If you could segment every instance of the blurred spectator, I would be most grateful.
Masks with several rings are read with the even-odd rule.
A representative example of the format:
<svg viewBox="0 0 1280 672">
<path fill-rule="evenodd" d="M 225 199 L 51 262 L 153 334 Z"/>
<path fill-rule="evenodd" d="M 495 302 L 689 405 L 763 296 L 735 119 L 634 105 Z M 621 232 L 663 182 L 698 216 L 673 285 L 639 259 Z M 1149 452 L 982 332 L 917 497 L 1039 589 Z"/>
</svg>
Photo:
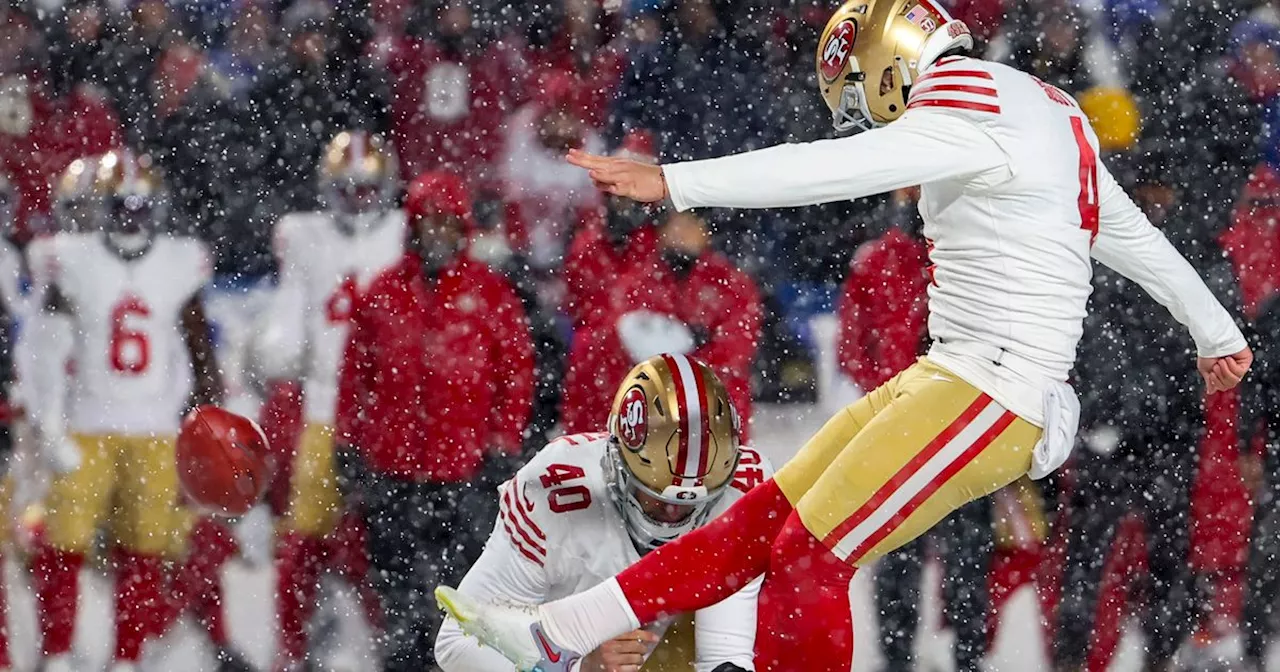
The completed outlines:
<svg viewBox="0 0 1280 672">
<path fill-rule="evenodd" d="M 34 28 L 29 18 L 12 10 L 0 13 L 0 80 L 0 167 L 9 177 L 21 196 L 18 227 L 20 237 L 45 229 L 50 208 L 49 187 L 51 179 L 76 158 L 102 152 L 119 144 L 121 137 L 120 124 L 102 89 L 87 81 L 72 78 L 87 73 L 68 69 L 60 70 L 57 89 L 46 84 L 38 65 Z"/>
<path fill-rule="evenodd" d="M 1234 210 L 1230 227 L 1221 234 L 1219 240 L 1233 266 L 1241 288 L 1241 299 L 1245 316 L 1251 320 L 1258 315 L 1259 307 L 1280 288 L 1280 171 L 1266 164 L 1260 164 L 1254 170 Z"/>
<path fill-rule="evenodd" d="M 179 35 L 168 4 L 163 0 L 140 0 L 129 7 L 123 21 L 104 45 L 103 64 L 106 78 L 104 82 L 120 112 L 123 123 L 128 127 L 143 122 L 147 113 L 148 88 L 154 68 L 165 46 Z"/>
<path fill-rule="evenodd" d="M 1074 376 L 1082 405 L 1079 448 L 1074 459 L 1075 481 L 1066 513 L 1067 543 L 1063 585 L 1068 586 L 1059 609 L 1053 659 L 1058 670 L 1102 669 L 1109 653 L 1096 650 L 1097 640 L 1118 631 L 1130 573 L 1113 576 L 1117 568 L 1109 562 L 1122 522 L 1131 514 L 1144 522 L 1150 605 L 1141 622 L 1147 641 L 1145 670 L 1168 672 L 1175 652 L 1190 633 L 1194 603 L 1189 565 L 1189 497 L 1196 466 L 1196 449 L 1205 418 L 1199 404 L 1202 390 L 1185 330 L 1137 286 L 1114 272 L 1098 268 Z"/>
<path fill-rule="evenodd" d="M 723 255 L 711 249 L 707 223 L 691 213 L 670 214 L 659 228 L 659 264 L 630 264 L 612 288 L 616 319 L 614 332 L 615 346 L 632 364 L 662 352 L 681 351 L 709 365 L 721 376 L 741 418 L 744 444 L 748 441 L 752 406 L 750 378 L 759 339 L 762 310 L 755 282 Z"/>
<path fill-rule="evenodd" d="M 323 144 L 344 128 L 383 132 L 388 95 L 369 63 L 357 53 L 351 53 L 345 21 L 334 21 L 331 8 L 317 0 L 299 0 L 284 13 L 283 27 L 288 46 L 284 59 L 272 70 L 262 75 L 252 93 L 252 125 L 258 129 L 268 154 L 265 165 L 270 171 L 269 182 L 284 200 L 285 210 L 304 210 L 315 208 L 317 193 L 313 170 Z"/>
<path fill-rule="evenodd" d="M 261 75 L 273 66 L 278 56 L 279 46 L 276 39 L 276 30 L 271 18 L 263 6 L 254 0 L 249 0 L 239 4 L 237 13 L 232 20 L 230 32 L 224 44 L 210 53 L 211 64 L 228 83 L 230 94 L 234 97 L 239 97 L 251 91 Z"/>
<path fill-rule="evenodd" d="M 1262 672 L 1265 653 L 1273 635 L 1274 615 L 1280 593 L 1280 444 L 1280 358 L 1274 348 L 1261 348 L 1259 358 L 1251 374 L 1253 387 L 1261 392 L 1264 421 L 1268 429 L 1262 458 L 1246 454 L 1243 468 L 1246 485 L 1258 504 L 1254 517 L 1246 583 L 1244 588 L 1245 602 L 1241 624 L 1244 641 L 1245 672 Z M 1280 343 L 1280 299 L 1272 295 L 1257 307 L 1255 327 L 1259 343 Z"/>
<path fill-rule="evenodd" d="M 627 63 L 624 40 L 606 41 L 605 18 L 598 0 L 558 0 L 554 5 L 556 12 L 551 12 L 558 23 L 549 29 L 534 32 L 535 39 L 543 40 L 546 44 L 535 44 L 530 56 L 534 67 L 539 70 L 551 69 L 570 73 L 577 81 L 579 91 L 577 104 L 584 121 L 593 129 L 602 130 L 608 118 L 609 108 Z"/>
<path fill-rule="evenodd" d="M 659 43 L 638 48 L 619 89 L 610 136 L 616 139 L 632 128 L 651 129 L 658 133 L 658 153 L 663 160 L 688 160 L 739 152 L 768 144 L 775 124 L 766 112 L 767 106 L 759 103 L 756 83 L 767 79 L 762 60 L 738 49 L 738 45 L 728 38 L 710 0 L 684 0 L 670 4 L 666 12 L 667 25 Z"/>
<path fill-rule="evenodd" d="M 1075 94 L 1097 84 L 1116 85 L 1120 83 L 1118 69 L 1108 43 L 1092 29 L 1092 22 L 1084 9 L 1069 0 L 1019 0 L 1009 10 L 1009 18 L 999 39 L 1003 44 L 992 45 L 992 55 L 1048 83 Z"/>
<path fill-rule="evenodd" d="M 918 188 L 895 191 L 891 208 L 887 213 L 891 223 L 884 234 L 858 248 L 837 309 L 839 331 L 837 360 L 842 370 L 864 392 L 869 393 L 912 364 L 927 350 L 927 289 L 929 282 L 927 247 L 921 235 L 923 223 L 915 207 L 920 194 Z"/>
<path fill-rule="evenodd" d="M 1081 109 L 1089 119 L 1098 139 L 1100 151 L 1106 154 L 1128 151 L 1137 143 L 1141 132 L 1141 113 L 1135 100 L 1129 92 L 1121 88 L 1098 86 L 1084 91 L 1077 96 L 1077 101 Z"/>
<path fill-rule="evenodd" d="M 488 41 L 474 24 L 470 4 L 462 0 L 448 0 L 438 5 L 428 0 L 418 0 L 418 17 L 409 23 L 410 33 L 393 48 L 387 63 L 393 91 L 391 110 L 391 134 L 400 155 L 404 175 L 444 168 L 480 180 L 494 180 L 492 165 L 499 155 L 506 116 L 523 100 L 525 87 L 522 80 L 526 67 L 523 55 L 515 46 L 502 41 Z"/>
<path fill-rule="evenodd" d="M 507 223 L 513 249 L 524 256 L 530 266 L 538 270 L 560 269 L 567 246 L 585 212 L 595 210 L 601 198 L 586 172 L 567 163 L 564 158 L 570 148 L 582 148 L 596 154 L 603 152 L 603 142 L 596 133 L 588 128 L 581 115 L 580 91 L 573 75 L 552 69 L 539 76 L 534 100 L 521 107 L 506 122 L 500 172 L 504 200 L 512 207 Z"/>
<path fill-rule="evenodd" d="M 460 179 L 440 172 L 431 182 L 418 181 L 428 198 L 426 214 L 410 223 L 409 251 L 399 263 L 380 275 L 357 301 L 339 379 L 335 440 L 348 496 L 360 498 L 370 536 L 369 549 L 385 614 L 382 669 L 392 672 L 429 668 L 434 664 L 432 643 L 443 616 L 433 606 L 432 587 L 459 581 L 479 553 L 495 519 L 494 487 L 514 473 L 529 415 L 534 386 L 532 345 L 525 313 L 509 281 L 466 255 L 467 237 L 472 226 L 470 195 Z"/>
<path fill-rule="evenodd" d="M 606 196 L 603 217 L 595 217 L 574 236 L 564 267 L 567 290 L 563 307 L 572 320 L 573 336 L 563 383 L 562 424 L 566 433 L 584 432 L 598 426 L 607 411 L 608 399 L 633 363 L 618 345 L 616 332 L 617 309 L 612 304 L 614 282 L 635 268 L 655 268 L 658 263 L 657 236 L 653 223 L 653 212 L 638 203 Z M 651 139 L 646 134 L 632 133 L 617 155 L 655 163 Z"/>
<path fill-rule="evenodd" d="M 141 107 L 145 112 L 140 122 L 129 129 L 133 144 L 148 152 L 170 177 L 175 227 L 183 233 L 196 233 L 210 242 L 216 251 L 217 270 L 222 273 L 261 273 L 269 269 L 268 244 L 271 220 L 280 206 L 275 183 L 267 180 L 274 173 L 268 163 L 270 155 L 262 150 L 260 140 L 244 110 L 229 100 L 225 81 L 209 66 L 205 54 L 186 42 L 174 41 L 161 52 Z"/>
</svg>

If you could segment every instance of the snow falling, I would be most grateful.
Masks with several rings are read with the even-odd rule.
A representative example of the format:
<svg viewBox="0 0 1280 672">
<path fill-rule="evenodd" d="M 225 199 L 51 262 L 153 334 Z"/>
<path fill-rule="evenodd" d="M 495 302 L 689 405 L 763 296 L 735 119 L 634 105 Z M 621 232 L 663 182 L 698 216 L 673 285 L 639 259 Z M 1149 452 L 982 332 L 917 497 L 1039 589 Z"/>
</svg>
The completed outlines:
<svg viewBox="0 0 1280 672">
<path fill-rule="evenodd" d="M 878 195 L 796 208 L 677 210 L 679 173 L 670 171 L 651 205 L 614 195 L 564 157 L 571 149 L 661 166 L 838 137 L 822 93 L 825 69 L 847 67 L 873 117 L 890 95 L 907 108 L 923 40 L 962 20 L 973 37 L 968 55 L 1034 76 L 1050 99 L 1085 119 L 1071 146 L 1069 210 L 1093 239 L 1106 235 L 1117 201 L 1099 203 L 1103 168 L 1230 313 L 1257 358 L 1238 389 L 1207 390 L 1216 353 L 1191 324 L 1212 303 L 1180 309 L 1172 280 L 1142 281 L 1095 262 L 1089 299 L 1058 315 L 1055 295 L 1004 321 L 1010 335 L 1041 318 L 1083 326 L 1069 380 L 1081 404 L 1072 457 L 1045 479 L 1015 478 L 857 572 L 850 586 L 853 670 L 1256 672 L 1280 669 L 1273 611 L 1280 594 L 1280 193 L 1280 3 L 1273 0 L 854 0 L 850 44 L 822 42 L 836 0 L 2 0 L 0 33 L 0 672 L 513 670 L 444 619 L 432 590 L 462 584 L 512 602 L 545 602 L 587 589 L 717 516 L 774 474 L 846 407 L 925 393 L 895 382 L 947 334 L 973 334 L 974 324 L 929 314 L 945 282 L 976 282 L 949 264 L 974 249 L 936 243 L 939 211 L 1021 175 L 952 171 L 945 198 L 909 185 Z M 646 670 L 692 670 L 696 625 L 661 622 Z M 744 659 L 700 653 L 698 670 L 747 670 L 757 636 L 753 600 L 736 614 Z M 982 82 L 953 86 L 967 113 L 1011 115 L 1020 103 Z M 1051 357 L 1073 326 L 1013 345 L 1011 357 Z M 931 406 L 890 432 L 884 455 L 936 420 Z M 847 152 L 838 161 L 893 174 L 895 156 Z M 584 657 L 581 672 L 623 670 L 606 645 Z M 772 672 L 824 669 L 800 645 Z M 890 490 L 857 495 L 850 509 L 896 501 Z M 1026 263 L 1002 251 L 983 260 L 999 273 Z M 894 469 L 871 487 L 903 488 L 913 474 Z M 892 10 L 897 29 L 886 38 L 865 27 Z M 984 200 L 996 221 L 1022 193 Z M 190 434 L 196 406 L 210 413 L 205 438 Z M 921 504 L 885 514 L 887 536 Z M 994 391 L 960 374 L 973 398 Z M 859 479 L 881 467 L 856 462 Z"/>
</svg>

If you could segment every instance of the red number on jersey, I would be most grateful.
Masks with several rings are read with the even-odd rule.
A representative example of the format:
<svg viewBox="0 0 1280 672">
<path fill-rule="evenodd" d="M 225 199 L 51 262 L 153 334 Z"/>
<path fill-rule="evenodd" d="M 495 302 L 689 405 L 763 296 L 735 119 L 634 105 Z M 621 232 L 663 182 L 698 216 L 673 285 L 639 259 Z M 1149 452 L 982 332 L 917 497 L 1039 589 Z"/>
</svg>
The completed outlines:
<svg viewBox="0 0 1280 672">
<path fill-rule="evenodd" d="M 130 316 L 149 317 L 151 312 L 148 306 L 137 296 L 127 295 L 113 307 L 110 317 L 111 321 L 111 330 L 109 348 L 109 356 L 112 370 L 121 373 L 135 375 L 143 373 L 149 365 L 150 355 L 149 339 L 146 333 L 138 329 L 128 327 L 125 322 Z"/>
<path fill-rule="evenodd" d="M 569 481 L 585 478 L 585 471 L 580 467 L 572 465 L 556 464 L 551 464 L 540 479 L 543 488 L 557 488 L 548 493 L 548 505 L 553 512 L 560 513 L 584 509 L 591 505 L 591 493 L 585 485 L 578 484 L 560 487 Z"/>
<path fill-rule="evenodd" d="M 326 317 L 331 324 L 340 324 L 348 322 L 353 314 L 355 302 L 358 296 L 358 291 L 355 275 L 346 275 L 341 283 L 330 296 L 325 305 Z"/>
<path fill-rule="evenodd" d="M 1088 141 L 1083 118 L 1073 116 L 1071 120 L 1074 136 L 1078 146 L 1080 159 L 1079 170 L 1080 191 L 1078 198 L 1078 204 L 1081 220 L 1081 228 L 1090 232 L 1090 244 L 1098 237 L 1100 219 L 1099 204 L 1097 158 L 1095 151 Z"/>
<path fill-rule="evenodd" d="M 740 453 L 739 461 L 731 485 L 745 494 L 764 481 L 764 473 L 760 465 L 761 459 L 758 453 L 752 450 L 743 448 Z"/>
</svg>

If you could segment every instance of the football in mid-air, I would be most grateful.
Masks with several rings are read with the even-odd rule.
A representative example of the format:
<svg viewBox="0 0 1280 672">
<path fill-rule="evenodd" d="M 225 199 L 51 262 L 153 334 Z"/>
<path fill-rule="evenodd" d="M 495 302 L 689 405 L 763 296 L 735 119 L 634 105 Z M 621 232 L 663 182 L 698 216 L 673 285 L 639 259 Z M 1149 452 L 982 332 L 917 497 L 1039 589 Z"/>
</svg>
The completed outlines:
<svg viewBox="0 0 1280 672">
<path fill-rule="evenodd" d="M 201 405 L 189 412 L 182 422 L 176 449 L 177 468 L 182 489 L 189 502 L 208 512 L 226 516 L 238 516 L 247 512 L 262 496 L 272 477 L 273 463 L 264 431 L 252 420 L 213 405 Z"/>
</svg>

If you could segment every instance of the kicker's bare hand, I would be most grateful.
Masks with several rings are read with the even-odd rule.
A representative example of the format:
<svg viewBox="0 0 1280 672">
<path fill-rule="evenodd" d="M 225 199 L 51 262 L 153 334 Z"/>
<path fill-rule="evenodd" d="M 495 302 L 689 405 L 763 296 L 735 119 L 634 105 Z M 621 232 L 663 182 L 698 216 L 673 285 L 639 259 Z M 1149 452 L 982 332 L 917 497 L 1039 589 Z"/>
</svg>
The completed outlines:
<svg viewBox="0 0 1280 672">
<path fill-rule="evenodd" d="M 1197 363 L 1198 369 L 1206 383 L 1206 391 L 1211 394 L 1232 389 L 1239 384 L 1251 366 L 1253 359 L 1252 351 L 1247 347 L 1236 353 L 1218 358 L 1198 358 Z"/>
<path fill-rule="evenodd" d="M 569 163 L 587 170 L 590 177 L 598 188 L 607 193 L 645 203 L 659 202 L 668 196 L 667 188 L 661 167 L 624 158 L 599 156 L 576 150 L 570 150 L 567 159 Z"/>
<path fill-rule="evenodd" d="M 597 649 L 583 658 L 579 672 L 638 672 L 644 662 L 644 655 L 650 646 L 658 641 L 658 636 L 645 630 L 637 630 L 625 634 L 606 642 Z"/>
</svg>

